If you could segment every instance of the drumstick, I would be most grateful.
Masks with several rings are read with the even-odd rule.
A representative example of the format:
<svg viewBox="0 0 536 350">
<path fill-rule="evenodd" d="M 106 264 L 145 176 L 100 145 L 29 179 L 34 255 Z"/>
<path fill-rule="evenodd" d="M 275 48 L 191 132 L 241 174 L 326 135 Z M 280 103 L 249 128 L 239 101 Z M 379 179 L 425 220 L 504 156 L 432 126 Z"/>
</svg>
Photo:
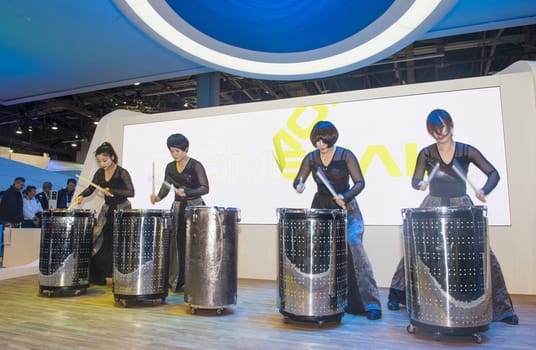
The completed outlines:
<svg viewBox="0 0 536 350">
<path fill-rule="evenodd" d="M 458 176 L 468 183 L 475 193 L 480 191 L 480 190 L 476 188 L 476 187 L 466 176 L 457 166 L 455 162 L 454 161 L 452 167 L 455 172 L 456 172 Z"/>
<path fill-rule="evenodd" d="M 73 199 L 70 204 L 68 208 L 68 210 L 70 210 L 74 208 L 76 205 L 77 207 L 77 204 L 74 198 Z"/>
<path fill-rule="evenodd" d="M 95 188 L 100 191 L 104 193 L 108 192 L 108 193 L 110 192 L 100 186 L 85 178 L 79 175 L 76 175 L 79 179 L 80 180 L 87 183 Z M 115 196 L 114 195 L 110 193 L 111 197 Z"/>
<path fill-rule="evenodd" d="M 155 163 L 153 160 L 152 165 L 152 195 L 155 195 Z"/>
<path fill-rule="evenodd" d="M 439 170 L 440 166 L 439 161 L 434 167 L 428 176 L 427 180 L 426 180 L 428 183 L 435 177 Z"/>
<path fill-rule="evenodd" d="M 173 185 L 166 181 L 163 181 L 163 185 L 167 186 L 170 190 L 172 189 Z"/>
<path fill-rule="evenodd" d="M 317 169 L 317 175 L 326 187 L 333 197 L 338 197 L 338 195 L 325 175 L 323 171 L 320 166 Z"/>
</svg>

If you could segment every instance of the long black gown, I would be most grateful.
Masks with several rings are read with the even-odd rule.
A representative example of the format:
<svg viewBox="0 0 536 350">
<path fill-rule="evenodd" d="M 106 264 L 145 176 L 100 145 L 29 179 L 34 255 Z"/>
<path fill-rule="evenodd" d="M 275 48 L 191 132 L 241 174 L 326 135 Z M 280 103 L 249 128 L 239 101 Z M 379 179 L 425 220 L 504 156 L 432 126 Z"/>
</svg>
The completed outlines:
<svg viewBox="0 0 536 350">
<path fill-rule="evenodd" d="M 169 252 L 169 283 L 172 290 L 176 292 L 182 289 L 184 283 L 185 261 L 186 227 L 185 208 L 189 206 L 203 205 L 205 204 L 201 196 L 209 192 L 209 185 L 205 170 L 202 163 L 190 157 L 182 172 L 177 171 L 177 162 L 173 161 L 167 164 L 165 171 L 165 176 L 164 181 L 176 188 L 183 188 L 187 197 L 180 197 L 176 195 L 171 209 L 173 218 L 172 221 L 173 229 L 171 230 Z M 167 196 L 171 189 L 169 185 L 163 184 L 158 193 L 158 197 L 162 199 Z"/>
</svg>

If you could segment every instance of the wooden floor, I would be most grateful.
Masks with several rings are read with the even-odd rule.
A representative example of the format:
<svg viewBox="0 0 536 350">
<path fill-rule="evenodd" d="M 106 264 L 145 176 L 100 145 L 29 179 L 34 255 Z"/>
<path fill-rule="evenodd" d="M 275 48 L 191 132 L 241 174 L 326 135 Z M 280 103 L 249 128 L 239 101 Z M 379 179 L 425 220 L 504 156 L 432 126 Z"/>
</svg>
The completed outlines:
<svg viewBox="0 0 536 350">
<path fill-rule="evenodd" d="M 126 308 L 119 304 L 115 304 L 111 286 L 98 286 L 89 288 L 87 294 L 70 297 L 44 297 L 38 295 L 38 281 L 36 275 L 0 280 L 0 349 L 220 349 L 419 349 L 441 348 L 486 349 L 534 349 L 536 345 L 536 296 L 512 296 L 520 319 L 520 325 L 514 326 L 501 323 L 492 323 L 489 330 L 483 333 L 483 344 L 476 344 L 470 336 L 444 336 L 438 341 L 431 334 L 420 328 L 415 334 L 407 334 L 408 317 L 405 310 L 396 312 L 383 309 L 383 319 L 369 322 L 365 317 L 346 314 L 340 323 L 333 322 L 327 323 L 321 328 L 315 323 L 285 323 L 277 308 L 276 299 L 277 281 L 239 280 L 238 304 L 227 308 L 222 315 L 217 315 L 215 310 L 198 310 L 198 314 L 192 315 L 183 301 L 183 294 L 169 294 L 165 304 L 144 303 Z M 386 290 L 381 290 L 382 301 L 386 301 Z"/>
</svg>

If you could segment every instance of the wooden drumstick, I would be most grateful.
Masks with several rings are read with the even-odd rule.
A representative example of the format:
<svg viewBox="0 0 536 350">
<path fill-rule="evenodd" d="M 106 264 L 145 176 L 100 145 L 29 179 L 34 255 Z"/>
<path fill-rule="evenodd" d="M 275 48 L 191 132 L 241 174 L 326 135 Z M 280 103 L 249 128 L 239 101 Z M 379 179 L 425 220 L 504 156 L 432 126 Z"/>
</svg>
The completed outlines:
<svg viewBox="0 0 536 350">
<path fill-rule="evenodd" d="M 317 169 L 317 175 L 323 183 L 333 197 L 338 197 L 338 195 L 334 188 L 333 188 L 331 184 L 324 173 L 321 167 L 319 166 Z M 346 209 L 345 205 L 344 207 L 343 205 L 343 209 Z"/>
<path fill-rule="evenodd" d="M 155 163 L 153 160 L 152 165 L 152 195 L 155 195 Z"/>
<path fill-rule="evenodd" d="M 76 175 L 79 179 L 80 180 L 87 183 L 95 188 L 100 191 L 104 193 L 108 192 L 108 193 L 110 192 L 100 186 L 85 178 L 79 175 Z M 110 193 L 111 197 L 114 197 L 114 195 Z"/>
<path fill-rule="evenodd" d="M 480 190 L 476 188 L 476 187 L 457 166 L 456 163 L 453 163 L 452 167 L 455 172 L 456 172 L 458 176 L 468 183 L 475 193 L 479 192 Z"/>
<path fill-rule="evenodd" d="M 428 176 L 427 180 L 425 180 L 429 183 L 435 177 L 439 170 L 440 166 L 439 161 L 434 167 Z"/>
</svg>

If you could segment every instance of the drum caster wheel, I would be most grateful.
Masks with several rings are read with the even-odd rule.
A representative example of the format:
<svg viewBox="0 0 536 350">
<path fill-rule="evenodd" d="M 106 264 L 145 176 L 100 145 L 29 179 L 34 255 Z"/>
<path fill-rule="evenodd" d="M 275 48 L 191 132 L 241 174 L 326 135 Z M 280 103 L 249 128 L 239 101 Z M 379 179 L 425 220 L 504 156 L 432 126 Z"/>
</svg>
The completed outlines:
<svg viewBox="0 0 536 350">
<path fill-rule="evenodd" d="M 287 324 L 289 323 L 289 317 L 288 316 L 284 316 L 283 321 L 286 325 Z"/>
<path fill-rule="evenodd" d="M 473 336 L 472 337 L 475 343 L 480 344 L 482 343 L 483 338 L 481 334 L 479 333 L 475 333 L 471 335 Z"/>
<path fill-rule="evenodd" d="M 121 302 L 124 308 L 128 308 L 129 306 L 129 302 L 126 300 L 124 300 Z"/>
<path fill-rule="evenodd" d="M 416 330 L 416 327 L 414 325 L 410 324 L 406 327 L 407 332 L 410 334 L 415 334 Z"/>
<path fill-rule="evenodd" d="M 198 311 L 194 308 L 190 308 L 190 313 L 192 314 L 196 314 L 197 312 Z"/>
<path fill-rule="evenodd" d="M 216 312 L 218 315 L 222 315 L 224 310 L 224 308 L 218 308 L 216 311 Z"/>
<path fill-rule="evenodd" d="M 437 331 L 435 332 L 434 333 L 434 338 L 436 341 L 440 341 L 442 337 L 442 336 L 441 332 Z"/>
<path fill-rule="evenodd" d="M 318 326 L 319 328 L 323 328 L 323 327 L 325 323 L 325 321 L 321 320 L 322 321 L 318 321 Z"/>
</svg>

